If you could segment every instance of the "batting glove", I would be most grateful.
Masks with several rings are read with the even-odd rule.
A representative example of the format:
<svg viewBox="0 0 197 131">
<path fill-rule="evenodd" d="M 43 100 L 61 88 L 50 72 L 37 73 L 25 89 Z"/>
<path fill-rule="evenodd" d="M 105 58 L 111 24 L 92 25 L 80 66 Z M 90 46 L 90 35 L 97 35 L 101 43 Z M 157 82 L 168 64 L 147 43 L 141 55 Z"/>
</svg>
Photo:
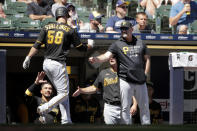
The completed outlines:
<svg viewBox="0 0 197 131">
<path fill-rule="evenodd" d="M 88 39 L 88 44 L 92 49 L 94 47 L 95 41 L 91 39 Z"/>
<path fill-rule="evenodd" d="M 23 68 L 25 69 L 29 68 L 30 63 L 30 59 L 32 59 L 28 56 L 27 55 L 23 63 Z"/>
</svg>

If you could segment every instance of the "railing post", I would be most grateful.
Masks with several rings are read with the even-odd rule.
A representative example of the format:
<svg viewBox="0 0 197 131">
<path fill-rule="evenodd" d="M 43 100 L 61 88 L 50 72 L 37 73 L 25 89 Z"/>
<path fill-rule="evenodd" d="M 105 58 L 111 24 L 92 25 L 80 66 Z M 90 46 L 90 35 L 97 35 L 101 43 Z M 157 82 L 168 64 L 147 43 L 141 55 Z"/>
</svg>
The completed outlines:
<svg viewBox="0 0 197 131">
<path fill-rule="evenodd" d="M 0 50 L 0 124 L 5 124 L 6 122 L 6 50 Z"/>
</svg>

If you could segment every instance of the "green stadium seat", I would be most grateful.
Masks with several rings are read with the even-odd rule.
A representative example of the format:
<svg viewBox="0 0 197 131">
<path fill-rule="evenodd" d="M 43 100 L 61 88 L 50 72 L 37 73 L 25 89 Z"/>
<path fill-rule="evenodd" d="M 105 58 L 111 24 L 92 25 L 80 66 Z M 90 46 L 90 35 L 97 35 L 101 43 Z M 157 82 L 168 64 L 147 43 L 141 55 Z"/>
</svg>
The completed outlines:
<svg viewBox="0 0 197 131">
<path fill-rule="evenodd" d="M 53 16 L 53 18 L 47 18 L 41 22 L 41 27 L 43 27 L 47 24 L 51 22 L 56 22 L 56 20 Z"/>
<path fill-rule="evenodd" d="M 149 24 L 151 28 L 152 29 L 155 31 L 155 20 L 153 19 L 147 19 L 148 26 Z"/>
<path fill-rule="evenodd" d="M 82 23 L 89 23 L 90 22 L 88 17 L 84 17 L 80 16 L 79 19 L 80 20 L 84 22 Z"/>
<path fill-rule="evenodd" d="M 12 2 L 7 5 L 7 9 L 11 9 L 14 10 L 19 13 L 26 13 L 27 9 L 27 4 L 23 2 Z"/>
<path fill-rule="evenodd" d="M 85 22 L 89 22 L 89 16 L 91 12 L 86 10 L 85 11 L 83 10 L 81 11 L 77 11 L 77 12 L 79 19 L 80 20 L 82 20 L 85 24 Z"/>
<path fill-rule="evenodd" d="M 20 18 L 25 17 L 25 14 L 23 13 L 19 13 L 16 11 L 12 9 L 6 9 L 8 10 L 4 10 L 5 14 L 6 14 L 6 18 L 8 18 L 14 21 Z"/>
<path fill-rule="evenodd" d="M 164 33 L 173 33 L 173 29 L 169 24 L 169 16 L 171 8 L 171 5 L 161 5 L 160 7 L 156 9 L 155 14 L 156 12 L 155 17 L 156 15 L 155 21 L 156 33 L 160 34 L 161 32 Z"/>
<path fill-rule="evenodd" d="M 14 29 L 14 27 L 12 21 L 12 20 L 5 18 L 1 18 L 0 16 L 0 29 L 3 30 L 9 30 Z"/>
<path fill-rule="evenodd" d="M 190 34 L 197 34 L 197 20 L 194 21 L 194 22 L 190 24 L 189 28 L 190 30 Z"/>
<path fill-rule="evenodd" d="M 105 28 L 105 26 L 107 23 L 108 18 L 106 17 L 102 17 L 102 24 Z"/>
<path fill-rule="evenodd" d="M 129 12 L 128 11 L 128 16 L 134 18 L 136 17 L 136 9 L 137 11 L 136 7 L 138 7 L 138 2 L 134 1 L 132 1 L 132 2 L 129 6 L 128 8 Z"/>
<path fill-rule="evenodd" d="M 8 18 L 16 15 L 17 14 L 18 14 L 15 10 L 11 9 L 6 9 L 8 10 L 4 10 L 4 13 L 6 14 L 6 18 L 7 16 Z"/>
<path fill-rule="evenodd" d="M 32 20 L 32 19 L 28 17 L 24 17 L 24 18 L 17 19 L 15 22 L 15 26 L 16 26 L 18 30 L 40 30 L 40 21 L 38 20 Z"/>
<path fill-rule="evenodd" d="M 7 5 L 13 2 L 10 0 L 5 0 L 5 2 Z"/>
</svg>

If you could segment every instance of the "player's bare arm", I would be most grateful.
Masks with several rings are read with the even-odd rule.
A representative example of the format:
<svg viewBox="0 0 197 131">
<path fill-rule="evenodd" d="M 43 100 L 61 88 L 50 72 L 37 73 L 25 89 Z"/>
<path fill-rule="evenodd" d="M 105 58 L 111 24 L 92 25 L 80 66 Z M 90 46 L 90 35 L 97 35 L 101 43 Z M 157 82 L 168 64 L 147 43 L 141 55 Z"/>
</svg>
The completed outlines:
<svg viewBox="0 0 197 131">
<path fill-rule="evenodd" d="M 107 27 L 106 32 L 107 33 L 119 33 L 116 31 L 114 31 L 113 27 Z"/>
<path fill-rule="evenodd" d="M 107 52 L 96 57 L 90 57 L 89 60 L 90 63 L 102 63 L 108 61 L 113 55 L 111 52 L 107 51 Z"/>
<path fill-rule="evenodd" d="M 99 89 L 97 88 L 93 85 L 90 86 L 85 88 L 80 88 L 78 85 L 78 89 L 74 92 L 72 96 L 75 97 L 79 96 L 81 94 L 92 94 L 97 93 L 95 92 Z"/>
<path fill-rule="evenodd" d="M 30 49 L 30 50 L 23 63 L 23 68 L 25 69 L 29 68 L 31 57 L 33 57 L 38 51 L 39 50 L 33 47 Z"/>
<path fill-rule="evenodd" d="M 28 55 L 29 57 L 33 57 L 38 51 L 39 50 L 33 47 L 30 49 L 30 51 Z"/>
<path fill-rule="evenodd" d="M 145 65 L 145 74 L 147 75 L 149 73 L 150 69 L 150 56 L 148 55 L 144 55 L 144 58 L 146 62 Z"/>
<path fill-rule="evenodd" d="M 176 16 L 172 17 L 170 17 L 169 20 L 170 25 L 172 25 L 172 26 L 177 24 L 179 20 L 185 12 L 190 11 L 190 5 L 188 8 L 186 3 L 184 7 Z"/>
<path fill-rule="evenodd" d="M 137 110 L 137 101 L 135 97 L 133 96 L 132 98 L 133 104 L 130 109 L 130 113 L 132 116 L 136 114 Z"/>
</svg>

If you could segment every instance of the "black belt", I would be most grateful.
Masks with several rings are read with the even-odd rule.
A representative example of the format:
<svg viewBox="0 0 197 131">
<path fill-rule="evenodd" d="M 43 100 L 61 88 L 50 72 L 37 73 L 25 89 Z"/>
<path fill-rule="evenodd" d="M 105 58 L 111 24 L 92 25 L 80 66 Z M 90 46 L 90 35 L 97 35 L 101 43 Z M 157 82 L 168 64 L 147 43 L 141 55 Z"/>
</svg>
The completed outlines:
<svg viewBox="0 0 197 131">
<path fill-rule="evenodd" d="M 65 60 L 60 60 L 48 58 L 49 59 L 56 61 L 62 63 L 60 62 L 65 62 Z"/>
<path fill-rule="evenodd" d="M 120 106 L 121 104 L 121 102 L 120 101 L 108 102 L 110 101 L 106 101 L 104 102 L 111 105 Z"/>
</svg>

